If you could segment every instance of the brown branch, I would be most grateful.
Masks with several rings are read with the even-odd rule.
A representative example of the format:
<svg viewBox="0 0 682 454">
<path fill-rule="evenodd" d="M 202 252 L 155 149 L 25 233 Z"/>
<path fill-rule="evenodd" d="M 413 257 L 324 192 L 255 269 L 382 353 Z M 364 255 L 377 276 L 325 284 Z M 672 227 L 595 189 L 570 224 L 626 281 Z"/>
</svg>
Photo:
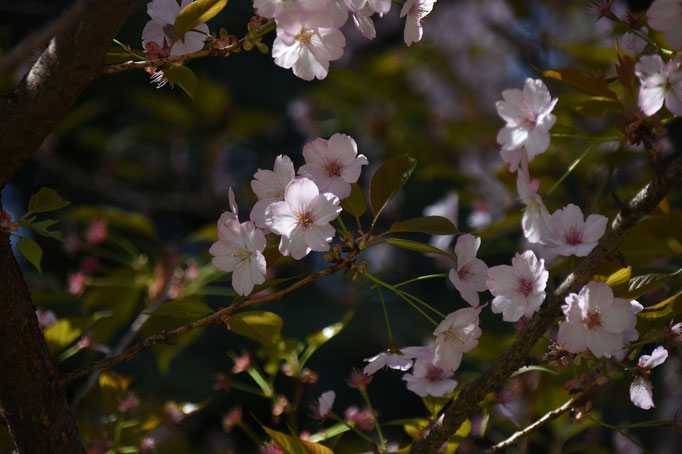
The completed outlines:
<svg viewBox="0 0 682 454">
<path fill-rule="evenodd" d="M 529 435 L 548 423 L 559 417 L 574 408 L 577 402 L 590 392 L 595 387 L 602 384 L 601 379 L 596 379 L 585 388 L 559 407 L 550 411 L 528 426 L 521 430 L 516 432 L 510 437 L 483 451 L 483 454 L 494 454 L 512 446 L 523 438 Z"/>
<path fill-rule="evenodd" d="M 41 56 L 18 85 L 0 104 L 0 138 L 0 188 L 4 187 L 7 182 L 36 150 L 84 90 L 100 73 L 104 65 L 104 59 L 114 37 L 120 28 L 135 0 L 102 0 L 89 4 L 83 12 L 55 35 Z"/>
<path fill-rule="evenodd" d="M 114 74 L 128 70 L 154 68 L 162 68 L 178 62 L 186 62 L 200 58 L 207 57 L 226 57 L 233 53 L 240 51 L 244 43 L 247 38 L 243 38 L 225 47 L 221 48 L 210 48 L 187 54 L 152 60 L 138 61 L 134 61 L 108 66 L 103 70 L 103 74 Z M 270 20 L 253 33 L 257 37 L 267 33 L 274 29 L 275 20 Z"/>
<path fill-rule="evenodd" d="M 86 8 L 91 7 L 95 0 L 81 0 L 68 11 L 61 15 L 45 26 L 27 36 L 6 55 L 0 61 L 0 75 L 12 73 L 26 60 L 28 55 L 35 50 L 43 48 L 53 37 L 68 27 L 85 12 Z"/>
<path fill-rule="evenodd" d="M 77 379 L 92 372 L 126 362 L 155 345 L 169 342 L 173 339 L 196 328 L 204 327 L 214 324 L 225 324 L 229 329 L 229 318 L 235 311 L 279 299 L 288 293 L 319 278 L 329 275 L 349 266 L 360 251 L 356 249 L 348 254 L 342 261 L 323 270 L 312 274 L 298 281 L 287 288 L 263 297 L 246 300 L 236 300 L 228 307 L 189 324 L 168 331 L 164 330 L 145 339 L 123 353 L 95 362 L 63 375 L 60 381 L 61 385 L 67 385 Z"/>
<path fill-rule="evenodd" d="M 601 265 L 616 254 L 625 234 L 644 215 L 654 209 L 673 186 L 682 179 L 682 156 L 671 162 L 662 174 L 656 177 L 645 187 L 624 207 L 620 210 L 611 224 L 610 230 L 602 237 L 599 243 L 583 261 L 545 301 L 540 310 L 534 315 L 529 324 L 519 335 L 515 341 L 494 363 L 460 393 L 457 399 L 448 406 L 443 415 L 411 449 L 409 453 L 416 454 L 435 453 L 458 429 L 468 416 L 476 410 L 480 401 L 498 385 L 507 379 L 513 372 L 526 363 L 529 352 L 561 312 L 561 305 L 568 293 L 576 293 L 592 279 Z"/>
<path fill-rule="evenodd" d="M 2 368 L 0 379 L 0 401 L 11 438 L 19 454 L 47 453 L 66 454 L 85 453 L 79 439 L 76 423 L 66 400 L 63 387 L 58 382 L 59 373 L 46 344 L 36 316 L 29 292 L 12 251 L 7 230 L 0 229 L 0 364 Z"/>
</svg>

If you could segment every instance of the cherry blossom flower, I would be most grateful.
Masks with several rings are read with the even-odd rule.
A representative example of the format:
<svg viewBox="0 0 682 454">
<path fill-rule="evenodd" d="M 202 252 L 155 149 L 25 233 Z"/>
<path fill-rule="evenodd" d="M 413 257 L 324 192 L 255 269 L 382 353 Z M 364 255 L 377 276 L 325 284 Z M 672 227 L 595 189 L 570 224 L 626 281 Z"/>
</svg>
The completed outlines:
<svg viewBox="0 0 682 454">
<path fill-rule="evenodd" d="M 319 11 L 312 13 L 290 12 L 277 17 L 277 36 L 273 44 L 272 53 L 274 60 L 277 65 L 287 69 L 291 68 L 296 76 L 308 81 L 314 78 L 324 79 L 328 73 L 329 62 L 340 58 L 343 54 L 343 49 L 345 45 L 345 38 L 338 28 L 338 20 L 328 12 Z"/>
<path fill-rule="evenodd" d="M 549 213 L 543 202 L 542 198 L 537 192 L 540 182 L 538 179 L 531 182 L 528 172 L 523 169 L 517 173 L 517 190 L 520 198 L 526 206 L 522 219 L 522 227 L 524 235 L 530 243 L 542 243 L 552 229 L 551 226 L 551 218 Z"/>
<path fill-rule="evenodd" d="M 334 391 L 327 391 L 320 396 L 317 403 L 313 408 L 315 418 L 319 419 L 323 419 L 327 417 L 331 411 L 334 401 L 336 396 Z"/>
<path fill-rule="evenodd" d="M 454 251 L 457 258 L 457 268 L 450 271 L 449 278 L 464 300 L 472 306 L 476 308 L 479 304 L 479 297 L 478 292 L 482 292 L 488 289 L 486 282 L 488 271 L 488 266 L 480 259 L 476 258 L 476 254 L 481 244 L 481 239 L 470 234 L 466 234 L 458 237 Z"/>
<path fill-rule="evenodd" d="M 478 339 L 482 333 L 479 324 L 479 318 L 480 308 L 464 308 L 448 314 L 444 320 L 440 323 L 433 333 L 436 337 L 434 357 L 433 363 L 440 368 L 453 371 L 457 370 L 461 363 L 463 353 L 470 351 L 478 345 Z"/>
<path fill-rule="evenodd" d="M 356 143 L 352 137 L 344 134 L 336 133 L 327 140 L 320 138 L 316 139 L 304 146 L 303 151 L 306 164 L 300 167 L 299 174 L 308 178 L 316 184 L 321 192 L 330 192 L 343 200 L 351 194 L 351 184 L 358 181 L 363 165 L 369 164 L 367 159 L 363 154 L 358 155 Z"/>
<path fill-rule="evenodd" d="M 544 243 L 551 247 L 558 255 L 569 256 L 574 255 L 580 257 L 584 257 L 588 255 L 597 244 L 605 231 L 608 220 L 604 215 L 592 214 L 585 221 L 582 212 L 579 207 L 573 204 L 570 204 L 565 207 L 554 212 L 551 217 L 551 225 L 552 231 L 551 236 L 545 239 Z"/>
<path fill-rule="evenodd" d="M 409 46 L 414 42 L 420 41 L 423 35 L 423 28 L 421 23 L 422 19 L 428 15 L 432 10 L 436 0 L 406 0 L 401 10 L 400 15 L 401 18 L 407 16 L 404 31 L 404 41 Z"/>
<path fill-rule="evenodd" d="M 422 397 L 429 395 L 434 396 L 441 396 L 453 392 L 458 383 L 450 377 L 455 373 L 451 370 L 443 369 L 433 364 L 436 346 L 431 344 L 428 348 L 429 356 L 424 358 L 419 358 L 415 361 L 412 374 L 405 374 L 402 379 L 407 382 L 407 388 L 411 391 Z"/>
<path fill-rule="evenodd" d="M 588 348 L 595 357 L 610 357 L 623 347 L 626 337 L 630 340 L 635 340 L 638 336 L 631 337 L 630 333 L 636 326 L 636 314 L 644 308 L 637 302 L 614 297 L 612 289 L 605 283 L 592 281 L 577 294 L 573 293 L 565 297 L 565 304 L 561 307 L 567 319 L 560 325 L 557 340 L 569 353 L 580 353 Z"/>
<path fill-rule="evenodd" d="M 265 223 L 265 212 L 269 205 L 276 202 L 284 200 L 284 191 L 289 182 L 294 179 L 295 175 L 294 165 L 289 157 L 285 155 L 279 155 L 275 160 L 273 171 L 260 169 L 254 174 L 254 178 L 251 182 L 251 188 L 257 196 L 258 200 L 252 209 L 250 215 L 250 219 L 260 228 L 266 228 Z"/>
<path fill-rule="evenodd" d="M 682 116 L 682 71 L 679 66 L 681 62 L 679 58 L 664 63 L 661 57 L 656 55 L 643 55 L 635 66 L 635 73 L 640 81 L 641 85 L 638 97 L 638 105 L 645 114 L 649 116 L 655 114 L 664 104 L 670 112 Z"/>
<path fill-rule="evenodd" d="M 376 31 L 373 20 L 370 18 L 375 12 L 366 0 L 343 0 L 347 9 L 351 12 L 355 26 L 366 39 L 374 39 L 376 36 Z"/>
<path fill-rule="evenodd" d="M 557 98 L 552 99 L 548 90 L 542 80 L 527 78 L 523 90 L 515 89 L 507 89 L 502 92 L 503 99 L 496 103 L 498 114 L 505 120 L 506 124 L 498 133 L 497 141 L 502 147 L 502 155 L 504 160 L 505 154 L 512 167 L 516 167 L 520 158 L 519 154 L 522 147 L 529 163 L 538 155 L 546 151 L 549 146 L 550 140 L 549 131 L 556 121 L 556 116 L 551 113 L 557 101 Z"/>
<path fill-rule="evenodd" d="M 284 201 L 272 203 L 266 210 L 265 217 L 265 225 L 275 233 L 282 236 L 280 241 L 279 250 L 283 255 L 290 255 L 297 260 L 303 258 L 312 250 L 320 252 L 328 251 L 330 243 L 335 233 L 335 229 L 330 224 L 342 210 L 337 197 L 329 193 L 320 194 L 319 190 L 313 181 L 306 178 L 301 178 L 290 181 L 285 190 Z"/>
<path fill-rule="evenodd" d="M 105 218 L 101 218 L 95 220 L 89 224 L 85 235 L 88 242 L 92 244 L 99 244 L 105 241 L 108 235 L 108 222 Z"/>
<path fill-rule="evenodd" d="M 380 353 L 370 358 L 363 359 L 368 363 L 363 370 L 364 374 L 368 375 L 372 375 L 380 369 L 384 367 L 402 371 L 407 371 L 412 365 L 412 359 L 408 356 L 404 355 L 402 351 L 395 349 L 397 350 L 388 350 Z"/>
<path fill-rule="evenodd" d="M 501 265 L 490 268 L 488 272 L 487 286 L 495 297 L 492 302 L 492 312 L 497 313 L 503 313 L 503 321 L 516 322 L 524 315 L 529 316 L 539 309 L 546 295 L 545 289 L 548 278 L 548 272 L 545 267 L 543 258 L 538 260 L 532 251 L 528 250 L 521 254 L 516 254 L 512 261 L 512 265 Z"/>
<path fill-rule="evenodd" d="M 280 16 L 284 13 L 295 11 L 304 12 L 309 12 L 318 11 L 328 6 L 331 0 L 254 0 L 253 5 L 257 11 L 259 16 L 270 18 L 276 18 Z"/>
<path fill-rule="evenodd" d="M 212 262 L 215 267 L 226 272 L 232 272 L 232 285 L 236 293 L 244 296 L 248 295 L 256 284 L 262 284 L 265 280 L 266 262 L 262 253 L 266 245 L 265 237 L 262 231 L 252 222 L 239 223 L 238 220 L 229 220 L 225 222 L 218 222 L 218 236 L 219 240 L 210 247 L 209 252 L 213 257 Z"/>
<path fill-rule="evenodd" d="M 668 356 L 668 352 L 664 347 L 660 346 L 653 351 L 651 355 L 642 355 L 639 359 L 635 374 L 635 378 L 630 387 L 630 398 L 634 405 L 645 410 L 655 407 L 653 400 L 652 389 L 652 385 L 648 377 L 650 373 L 651 369 L 665 362 Z"/>
<path fill-rule="evenodd" d="M 201 50 L 209 32 L 209 27 L 205 24 L 201 24 L 189 31 L 182 37 L 176 37 L 174 31 L 174 25 L 176 18 L 182 9 L 192 2 L 191 0 L 182 0 L 182 4 L 179 6 L 176 0 L 154 0 L 147 4 L 147 12 L 152 19 L 145 26 L 142 33 L 142 44 L 146 47 L 147 43 L 154 42 L 163 48 L 170 47 L 170 55 L 174 56 L 187 54 Z"/>
<path fill-rule="evenodd" d="M 682 2 L 679 0 L 655 0 L 651 5 L 647 13 L 647 19 L 649 26 L 664 33 L 665 36 L 670 45 L 676 50 L 682 49 L 682 28 L 679 27 L 682 22 Z"/>
<path fill-rule="evenodd" d="M 355 406 L 351 406 L 346 409 L 344 413 L 344 419 L 347 423 L 360 430 L 369 431 L 374 428 L 375 421 L 372 413 L 366 406 L 361 410 Z"/>
</svg>

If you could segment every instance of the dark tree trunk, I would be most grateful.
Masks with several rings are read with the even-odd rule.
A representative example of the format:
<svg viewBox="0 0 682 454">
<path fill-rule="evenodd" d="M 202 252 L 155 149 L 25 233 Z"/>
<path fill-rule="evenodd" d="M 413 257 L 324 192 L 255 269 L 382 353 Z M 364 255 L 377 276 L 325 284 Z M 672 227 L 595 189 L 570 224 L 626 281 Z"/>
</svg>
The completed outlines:
<svg viewBox="0 0 682 454">
<path fill-rule="evenodd" d="M 59 374 L 40 329 L 30 295 L 12 251 L 7 233 L 0 230 L 0 368 L 2 376 L 0 380 L 0 403 L 3 408 L 10 432 L 19 453 L 43 454 L 52 453 L 85 453 L 78 436 L 77 428 L 63 391 L 58 382 Z"/>
</svg>

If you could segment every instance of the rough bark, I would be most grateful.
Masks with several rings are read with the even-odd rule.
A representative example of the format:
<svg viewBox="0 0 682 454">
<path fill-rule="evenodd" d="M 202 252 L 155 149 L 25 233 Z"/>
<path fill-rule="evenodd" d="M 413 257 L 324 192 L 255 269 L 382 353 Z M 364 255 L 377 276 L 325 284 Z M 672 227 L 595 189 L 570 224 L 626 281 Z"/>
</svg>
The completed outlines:
<svg viewBox="0 0 682 454">
<path fill-rule="evenodd" d="M 485 371 L 473 382 L 461 392 L 457 399 L 447 408 L 439 420 L 432 426 L 427 434 L 412 447 L 410 454 L 435 453 L 461 425 L 478 407 L 478 403 L 516 370 L 524 365 L 531 349 L 561 313 L 561 305 L 568 293 L 576 293 L 592 279 L 601 265 L 615 254 L 626 233 L 643 216 L 655 208 L 674 185 L 682 180 L 682 158 L 679 157 L 666 168 L 662 175 L 656 177 L 621 209 L 611 224 L 611 228 L 602 238 L 595 248 L 576 269 L 546 300 L 539 312 L 534 315 L 527 328 L 522 331 L 512 345 Z"/>
<path fill-rule="evenodd" d="M 0 188 L 4 187 L 7 182 L 41 144 L 46 136 L 51 132 L 81 93 L 104 68 L 105 55 L 135 0 L 92 0 L 81 16 L 75 19 L 66 15 L 63 20 L 72 22 L 53 38 L 39 59 L 15 89 L 0 105 Z"/>
<path fill-rule="evenodd" d="M 41 454 L 46 453 L 83 453 L 84 449 L 79 440 L 76 425 L 67 402 L 64 391 L 58 382 L 59 373 L 53 361 L 40 329 L 29 293 L 11 249 L 8 235 L 0 230 L 0 315 L 0 362 L 3 366 L 0 381 L 0 400 L 10 432 L 19 453 Z"/>
<path fill-rule="evenodd" d="M 76 9 L 70 13 L 80 15 L 74 18 L 68 14 L 62 19 L 69 24 L 59 30 L 39 59 L 20 83 L 0 104 L 0 190 L 7 183 L 59 122 L 81 93 L 103 69 L 106 52 L 136 0 L 84 0 L 86 7 Z M 59 375 L 38 325 L 30 295 L 12 252 L 6 232 L 0 231 L 0 363 L 2 370 L 0 377 L 0 400 L 10 432 L 18 453 L 23 454 L 84 453 L 73 416 L 65 398 L 64 390 L 59 383 Z"/>
</svg>

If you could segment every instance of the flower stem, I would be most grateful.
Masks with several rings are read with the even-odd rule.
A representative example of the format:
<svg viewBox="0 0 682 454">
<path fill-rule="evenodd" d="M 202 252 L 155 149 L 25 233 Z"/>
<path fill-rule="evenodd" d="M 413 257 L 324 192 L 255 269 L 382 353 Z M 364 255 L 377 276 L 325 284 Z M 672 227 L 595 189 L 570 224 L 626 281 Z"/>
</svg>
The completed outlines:
<svg viewBox="0 0 682 454">
<path fill-rule="evenodd" d="M 593 140 L 590 144 L 580 156 L 571 164 L 567 170 L 562 176 L 550 189 L 547 193 L 549 196 L 564 180 L 577 166 L 589 153 L 595 147 L 599 141 Z"/>
<path fill-rule="evenodd" d="M 386 443 L 378 420 L 377 415 L 372 405 L 367 392 L 365 388 L 358 388 L 369 410 L 373 417 L 375 426 L 380 443 L 381 451 L 386 452 Z"/>
<path fill-rule="evenodd" d="M 426 275 L 422 276 L 402 282 L 394 285 L 395 289 L 396 288 L 418 281 L 427 279 L 442 278 L 446 278 L 449 276 L 445 273 L 440 273 L 438 274 Z"/>
<path fill-rule="evenodd" d="M 393 346 L 394 344 L 392 333 L 385 303 L 382 292 L 381 291 L 381 287 L 378 286 L 377 289 L 379 293 L 380 299 L 382 306 L 385 318 L 388 333 L 389 339 L 389 345 Z"/>
</svg>

